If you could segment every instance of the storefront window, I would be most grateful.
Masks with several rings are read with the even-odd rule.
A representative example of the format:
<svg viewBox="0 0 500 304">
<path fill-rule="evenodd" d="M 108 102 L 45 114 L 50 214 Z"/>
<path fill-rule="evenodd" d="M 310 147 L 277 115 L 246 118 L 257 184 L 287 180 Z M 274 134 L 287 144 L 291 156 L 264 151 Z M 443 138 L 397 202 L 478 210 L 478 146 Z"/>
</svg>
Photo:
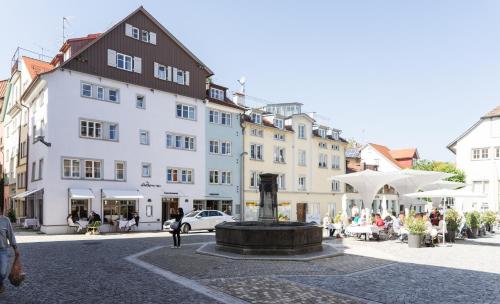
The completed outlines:
<svg viewBox="0 0 500 304">
<path fill-rule="evenodd" d="M 135 212 L 137 212 L 137 201 L 133 200 L 104 200 L 104 206 L 103 210 L 104 218 L 104 223 L 109 223 L 113 221 L 120 219 L 124 219 L 131 220 Z"/>
<path fill-rule="evenodd" d="M 72 199 L 71 202 L 71 214 L 74 218 L 76 216 L 80 219 L 84 219 L 85 221 L 88 217 L 89 201 L 87 200 L 82 200 Z"/>
<path fill-rule="evenodd" d="M 221 202 L 221 211 L 227 214 L 227 215 L 231 215 L 233 214 L 232 205 L 232 201 L 228 200 L 226 200 Z"/>
<path fill-rule="evenodd" d="M 281 221 L 290 221 L 291 219 L 291 206 L 290 202 L 279 202 L 278 205 L 278 220 Z"/>
<path fill-rule="evenodd" d="M 204 206 L 204 201 L 200 200 L 194 200 L 193 203 L 193 210 L 201 210 L 205 209 Z"/>
</svg>

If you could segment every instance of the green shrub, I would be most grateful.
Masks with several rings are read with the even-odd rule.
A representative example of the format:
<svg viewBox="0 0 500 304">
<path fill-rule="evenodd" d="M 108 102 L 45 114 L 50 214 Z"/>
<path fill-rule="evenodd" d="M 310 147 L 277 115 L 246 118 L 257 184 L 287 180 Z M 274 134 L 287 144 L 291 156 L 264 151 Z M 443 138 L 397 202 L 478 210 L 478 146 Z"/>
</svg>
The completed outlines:
<svg viewBox="0 0 500 304">
<path fill-rule="evenodd" d="M 334 223 L 339 224 L 337 223 L 341 223 L 342 219 L 342 217 L 341 213 L 339 213 L 335 216 L 334 221 Z"/>
<path fill-rule="evenodd" d="M 426 227 L 425 226 L 425 221 L 422 219 L 418 219 L 411 217 L 410 217 L 406 219 L 405 224 L 406 229 L 411 233 L 409 234 L 415 234 L 420 235 L 425 234 Z"/>
<path fill-rule="evenodd" d="M 15 210 L 12 208 L 10 209 L 9 210 L 7 216 L 13 224 L 14 223 L 15 223 L 17 219 Z"/>
<path fill-rule="evenodd" d="M 486 211 L 481 214 L 481 222 L 487 224 L 492 225 L 494 224 L 496 219 L 496 215 L 495 212 L 491 211 Z"/>
<path fill-rule="evenodd" d="M 453 231 L 457 230 L 462 220 L 462 218 L 461 216 L 456 210 L 452 209 L 448 209 L 446 212 L 445 218 L 446 224 L 448 230 Z"/>
<path fill-rule="evenodd" d="M 466 213 L 466 222 L 468 227 L 471 228 L 479 228 L 480 224 L 480 215 L 478 211 L 472 211 L 474 212 L 470 212 Z"/>
</svg>

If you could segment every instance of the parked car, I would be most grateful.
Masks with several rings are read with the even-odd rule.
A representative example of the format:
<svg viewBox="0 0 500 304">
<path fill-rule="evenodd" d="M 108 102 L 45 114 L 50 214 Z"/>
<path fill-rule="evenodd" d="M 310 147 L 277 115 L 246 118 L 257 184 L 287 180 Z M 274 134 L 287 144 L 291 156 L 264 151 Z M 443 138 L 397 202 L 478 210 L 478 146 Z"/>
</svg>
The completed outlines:
<svg viewBox="0 0 500 304">
<path fill-rule="evenodd" d="M 228 215 L 223 212 L 215 210 L 199 210 L 197 211 L 192 211 L 186 214 L 182 220 L 181 229 L 181 233 L 188 233 L 189 231 L 202 230 L 207 230 L 210 232 L 214 231 L 216 225 L 221 223 L 228 222 L 234 222 L 235 220 L 232 216 Z M 174 219 L 164 221 L 163 227 L 165 230 L 169 230 L 171 225 L 174 221 Z"/>
</svg>

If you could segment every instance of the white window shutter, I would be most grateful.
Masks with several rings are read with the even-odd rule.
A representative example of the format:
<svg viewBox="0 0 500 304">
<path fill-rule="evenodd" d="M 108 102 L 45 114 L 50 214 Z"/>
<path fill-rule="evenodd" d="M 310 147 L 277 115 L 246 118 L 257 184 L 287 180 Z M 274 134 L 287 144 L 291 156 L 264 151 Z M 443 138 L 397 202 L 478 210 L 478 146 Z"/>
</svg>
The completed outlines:
<svg viewBox="0 0 500 304">
<path fill-rule="evenodd" d="M 150 32 L 149 35 L 149 42 L 152 44 L 156 45 L 156 33 L 152 32 Z"/>
<path fill-rule="evenodd" d="M 109 49 L 108 50 L 108 59 L 107 61 L 109 66 L 116 67 L 116 51 Z"/>
<path fill-rule="evenodd" d="M 134 72 L 141 74 L 142 72 L 142 59 L 139 57 L 134 57 L 133 60 L 133 68 Z"/>
<path fill-rule="evenodd" d="M 189 75 L 190 77 L 190 75 L 189 71 L 187 71 L 184 73 L 185 77 L 185 81 L 184 82 L 186 86 L 189 86 L 190 79 Z"/>
<path fill-rule="evenodd" d="M 167 68 L 167 79 L 168 81 L 172 81 L 172 68 L 173 67 L 169 66 Z"/>
<path fill-rule="evenodd" d="M 131 37 L 132 37 L 132 25 L 126 23 L 125 26 L 125 35 Z"/>
<path fill-rule="evenodd" d="M 156 62 L 154 62 L 154 76 L 155 78 L 159 78 L 159 64 Z"/>
<path fill-rule="evenodd" d="M 175 83 L 177 83 L 177 68 L 174 67 L 173 70 L 172 81 Z"/>
</svg>

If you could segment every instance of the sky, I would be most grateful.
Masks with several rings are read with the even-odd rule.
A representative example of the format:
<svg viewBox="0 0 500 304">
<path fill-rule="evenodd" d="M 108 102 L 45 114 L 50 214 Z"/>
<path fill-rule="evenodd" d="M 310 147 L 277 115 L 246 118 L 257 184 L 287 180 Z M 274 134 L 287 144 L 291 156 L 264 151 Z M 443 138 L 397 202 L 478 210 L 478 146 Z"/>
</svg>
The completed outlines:
<svg viewBox="0 0 500 304">
<path fill-rule="evenodd" d="M 0 49 L 0 79 L 9 77 L 10 61 L 18 46 L 53 56 L 62 43 L 62 17 L 68 17 L 66 31 L 68 39 L 104 31 L 142 5 L 215 73 L 214 81 L 236 91 L 239 87 L 237 80 L 242 76 L 246 77 L 246 94 L 271 102 L 302 102 L 306 111 L 313 111 L 328 119 L 328 125 L 342 130 L 342 137 L 364 143 L 373 142 L 393 148 L 418 147 L 421 158 L 454 162 L 454 155 L 445 147 L 464 132 L 484 114 L 500 104 L 500 1 L 432 1 L 369 0 L 321 1 L 196 1 L 192 0 L 174 1 L 42 1 L 3 1 L 0 22 L 4 37 Z"/>
</svg>

